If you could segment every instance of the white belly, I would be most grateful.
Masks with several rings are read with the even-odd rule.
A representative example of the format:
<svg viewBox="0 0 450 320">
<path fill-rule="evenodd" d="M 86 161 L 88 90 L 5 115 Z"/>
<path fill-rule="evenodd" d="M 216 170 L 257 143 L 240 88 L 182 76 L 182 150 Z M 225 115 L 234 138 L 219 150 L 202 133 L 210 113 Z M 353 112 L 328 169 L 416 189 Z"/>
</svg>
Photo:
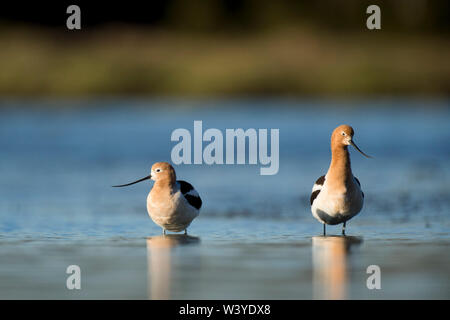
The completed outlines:
<svg viewBox="0 0 450 320">
<path fill-rule="evenodd" d="M 321 222 L 333 225 L 345 222 L 360 212 L 363 206 L 363 198 L 362 193 L 359 187 L 356 183 L 344 192 L 334 192 L 328 189 L 326 183 L 325 184 L 311 206 L 312 213 L 315 218 Z"/>
<path fill-rule="evenodd" d="M 199 210 L 189 205 L 188 203 L 180 191 L 179 191 L 162 201 L 155 201 L 152 197 L 151 191 L 147 198 L 147 210 L 150 217 L 156 224 L 169 231 L 178 232 L 185 230 L 199 213 Z"/>
</svg>

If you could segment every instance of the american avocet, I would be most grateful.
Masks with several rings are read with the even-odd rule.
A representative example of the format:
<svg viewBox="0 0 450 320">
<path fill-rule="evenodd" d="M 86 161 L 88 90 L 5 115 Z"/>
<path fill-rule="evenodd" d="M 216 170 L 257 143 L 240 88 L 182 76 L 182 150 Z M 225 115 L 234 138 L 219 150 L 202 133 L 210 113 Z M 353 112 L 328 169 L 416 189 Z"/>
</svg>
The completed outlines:
<svg viewBox="0 0 450 320">
<path fill-rule="evenodd" d="M 354 130 L 351 126 L 345 125 L 341 125 L 334 130 L 331 137 L 331 145 L 332 157 L 330 166 L 326 175 L 322 176 L 315 182 L 310 199 L 312 214 L 319 222 L 323 223 L 323 233 L 326 234 L 326 224 L 333 225 L 343 223 L 342 234 L 345 235 L 346 222 L 362 210 L 364 198 L 364 194 L 361 189 L 359 180 L 352 174 L 349 152 L 347 147 L 350 145 L 354 146 L 360 153 L 369 158 L 371 157 L 361 151 L 353 141 Z"/>
<path fill-rule="evenodd" d="M 190 183 L 180 180 L 176 180 L 176 174 L 174 169 L 168 162 L 158 162 L 152 166 L 150 175 L 136 181 L 127 184 L 114 186 L 112 187 L 122 187 L 127 186 L 149 179 L 154 180 L 155 184 L 148 195 L 147 200 L 147 210 L 150 217 L 155 223 L 163 228 L 163 234 L 166 234 L 166 230 L 176 232 L 185 231 L 187 234 L 187 228 L 195 218 L 199 215 L 199 211 L 202 205 L 202 201 L 198 193 Z"/>
</svg>

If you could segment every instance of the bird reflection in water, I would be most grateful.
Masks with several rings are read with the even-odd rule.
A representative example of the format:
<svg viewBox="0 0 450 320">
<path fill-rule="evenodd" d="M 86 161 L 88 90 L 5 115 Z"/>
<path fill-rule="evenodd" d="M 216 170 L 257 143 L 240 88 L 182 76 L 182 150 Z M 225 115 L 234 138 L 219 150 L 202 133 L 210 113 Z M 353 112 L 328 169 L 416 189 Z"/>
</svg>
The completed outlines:
<svg viewBox="0 0 450 320">
<path fill-rule="evenodd" d="M 182 234 L 170 234 L 161 236 L 148 237 L 146 241 L 147 247 L 147 278 L 148 298 L 150 299 L 163 300 L 170 299 L 171 284 L 173 276 L 172 273 L 172 267 L 173 251 L 175 247 L 182 245 L 188 245 L 197 244 L 200 242 L 200 238 Z"/>
<path fill-rule="evenodd" d="M 358 245 L 362 243 L 362 238 L 350 236 L 316 236 L 312 238 L 313 266 L 313 281 L 314 299 L 347 299 L 348 269 L 348 257 L 353 246 Z"/>
</svg>

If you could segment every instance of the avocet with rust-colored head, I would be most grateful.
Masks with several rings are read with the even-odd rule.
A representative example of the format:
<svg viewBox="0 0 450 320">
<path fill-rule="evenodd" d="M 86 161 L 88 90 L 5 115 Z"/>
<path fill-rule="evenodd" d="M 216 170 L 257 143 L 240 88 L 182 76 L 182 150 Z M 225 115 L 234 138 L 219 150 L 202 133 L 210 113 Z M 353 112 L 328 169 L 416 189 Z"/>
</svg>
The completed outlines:
<svg viewBox="0 0 450 320">
<path fill-rule="evenodd" d="M 347 146 L 351 145 L 357 149 L 360 153 L 369 158 L 371 158 L 359 149 L 353 140 L 354 131 L 352 127 L 347 125 L 341 125 L 334 130 L 331 137 L 331 145 L 332 157 L 330 166 L 326 175 L 322 176 L 315 182 L 310 199 L 312 214 L 317 220 L 323 224 L 323 233 L 326 234 L 326 224 L 335 225 L 343 223 L 342 234 L 345 235 L 346 222 L 360 212 L 363 206 L 364 198 L 364 194 L 361 189 L 360 183 L 358 179 L 354 177 L 351 168 L 350 157 Z"/>
<path fill-rule="evenodd" d="M 147 197 L 147 210 L 150 217 L 155 223 L 163 228 L 163 235 L 166 231 L 179 232 L 184 230 L 186 235 L 188 227 L 191 223 L 199 214 L 200 209 L 202 205 L 202 201 L 198 193 L 190 183 L 180 180 L 176 180 L 176 174 L 174 169 L 168 162 L 158 162 L 152 166 L 150 175 L 136 181 L 127 184 L 114 186 L 115 187 L 124 187 L 146 180 L 150 179 L 155 181 L 154 185 Z"/>
</svg>

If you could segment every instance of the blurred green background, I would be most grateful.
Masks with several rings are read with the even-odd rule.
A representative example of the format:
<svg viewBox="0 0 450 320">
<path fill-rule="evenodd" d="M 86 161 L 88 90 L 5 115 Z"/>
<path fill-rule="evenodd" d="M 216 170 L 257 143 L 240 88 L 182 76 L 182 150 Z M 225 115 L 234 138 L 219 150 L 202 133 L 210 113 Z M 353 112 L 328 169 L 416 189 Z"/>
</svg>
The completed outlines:
<svg viewBox="0 0 450 320">
<path fill-rule="evenodd" d="M 77 98 L 113 96 L 213 97 L 272 96 L 369 97 L 374 96 L 447 97 L 450 91 L 449 1 L 407 0 L 386 1 L 332 0 L 306 1 L 288 1 L 248 0 L 234 1 L 174 0 L 147 3 L 147 7 L 131 3 L 94 5 L 80 1 L 82 30 L 70 31 L 65 26 L 67 2 L 44 9 L 36 5 L 29 7 L 19 4 L 10 11 L 3 9 L 0 18 L 0 97 L 73 97 Z M 375 3 L 381 7 L 381 30 L 367 30 L 366 25 L 366 7 Z"/>
</svg>

